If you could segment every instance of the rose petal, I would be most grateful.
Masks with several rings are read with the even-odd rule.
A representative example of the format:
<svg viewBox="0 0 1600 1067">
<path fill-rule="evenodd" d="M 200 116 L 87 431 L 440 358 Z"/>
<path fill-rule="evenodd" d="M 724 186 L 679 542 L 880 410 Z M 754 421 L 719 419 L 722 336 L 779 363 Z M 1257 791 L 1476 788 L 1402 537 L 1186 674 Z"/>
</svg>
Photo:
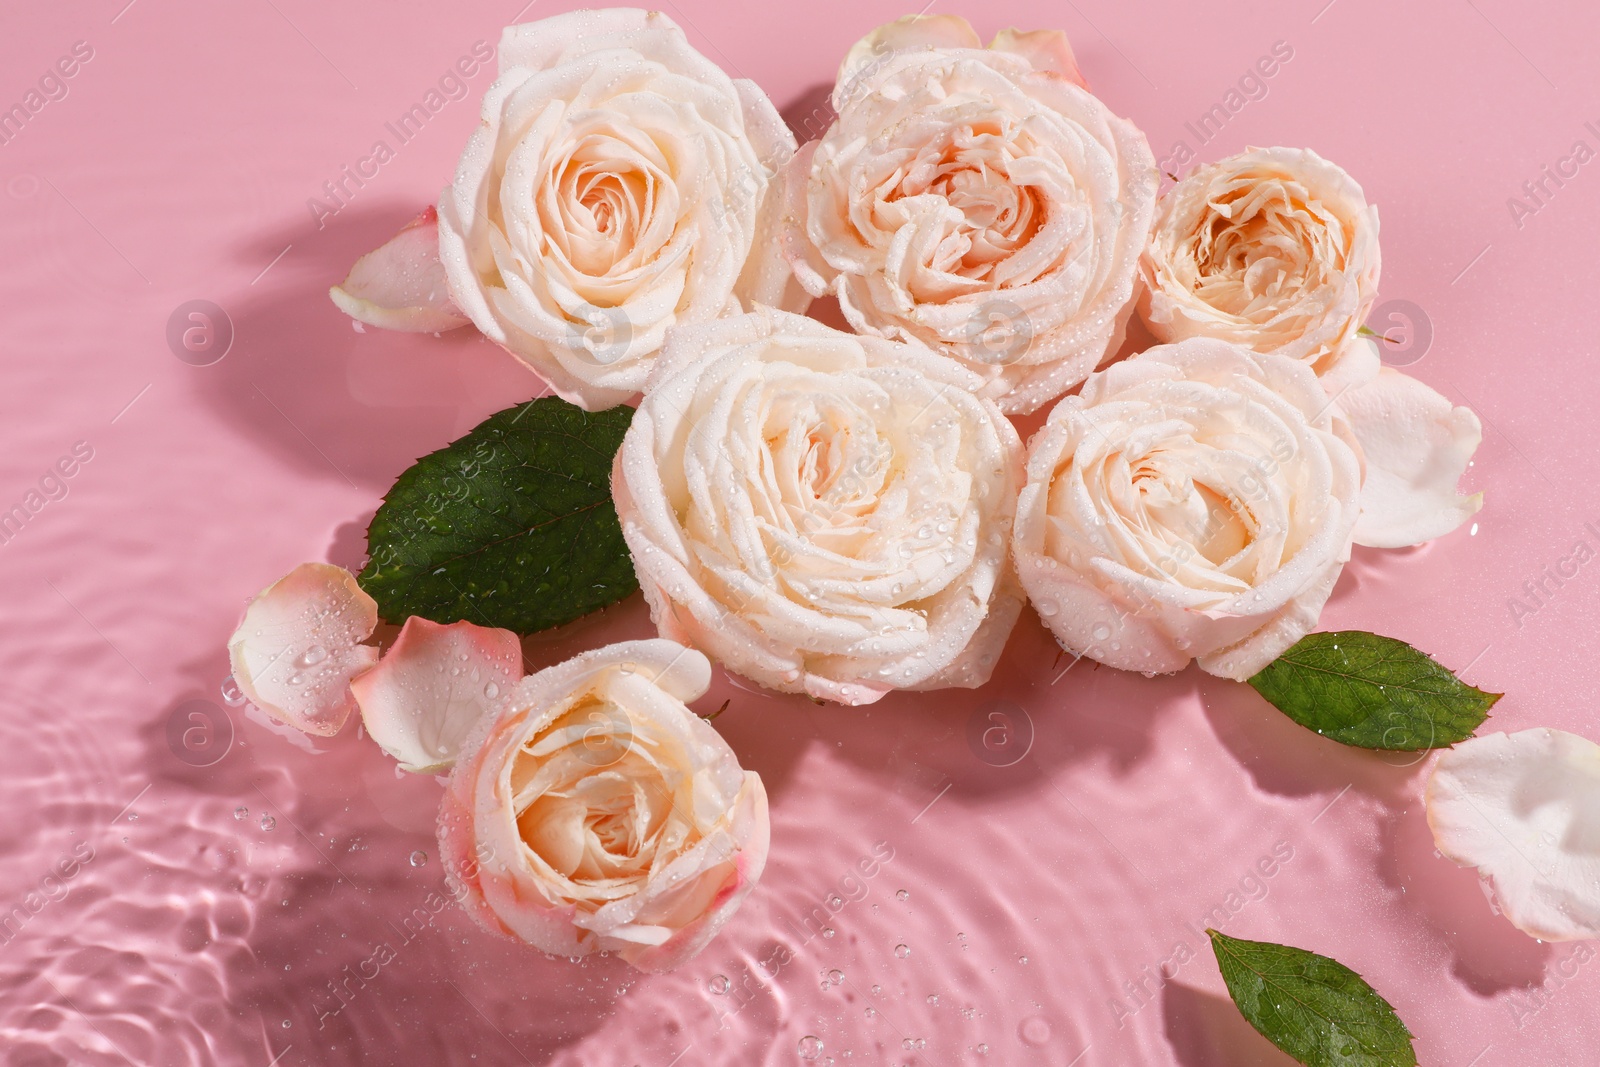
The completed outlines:
<svg viewBox="0 0 1600 1067">
<path fill-rule="evenodd" d="M 1050 30 L 1018 31 L 1012 27 L 1000 31 L 989 46 L 993 49 L 1016 54 L 1028 59 L 1036 70 L 1056 73 L 1085 90 L 1088 86 L 1078 66 L 1067 36 L 1063 30 Z"/>
<path fill-rule="evenodd" d="M 668 937 L 656 944 L 622 948 L 620 955 L 636 968 L 655 974 L 672 970 L 702 950 L 731 917 L 759 881 L 770 850 L 770 827 L 767 797 L 762 780 L 755 772 L 745 772 L 745 785 L 726 822 L 726 841 L 743 841 L 742 846 L 728 855 L 719 853 L 720 861 L 697 876 L 693 884 L 673 888 L 672 897 L 651 901 L 660 912 L 675 911 L 665 929 Z M 708 890 L 712 891 L 710 900 L 696 899 Z"/>
<path fill-rule="evenodd" d="M 1441 756 L 1426 786 L 1427 817 L 1439 851 L 1460 865 L 1477 867 L 1506 918 L 1525 933 L 1548 942 L 1600 938 L 1600 746 L 1585 738 L 1555 729 L 1537 728 L 1510 734 L 1498 733 L 1466 740 Z"/>
<path fill-rule="evenodd" d="M 1383 368 L 1374 379 L 1341 392 L 1337 402 L 1363 451 L 1366 471 L 1361 497 L 1361 514 L 1353 533 L 1356 544 L 1388 548 L 1418 544 L 1452 531 L 1482 508 L 1482 493 L 1460 497 L 1455 489 L 1482 437 L 1480 420 L 1469 408 L 1452 406 L 1447 399 L 1423 383 L 1391 368 Z"/>
<path fill-rule="evenodd" d="M 833 104 L 837 108 L 859 77 L 894 53 L 918 49 L 942 49 L 981 48 L 983 43 L 967 20 L 959 15 L 941 14 L 937 15 L 908 15 L 874 29 L 850 47 L 837 75 Z"/>
<path fill-rule="evenodd" d="M 443 625 L 414 615 L 407 620 L 398 638 L 376 667 L 354 680 L 352 689 L 368 734 L 406 770 L 418 773 L 440 773 L 453 765 L 467 737 L 482 717 L 503 705 L 522 676 L 521 640 L 509 630 L 480 627 L 464 621 Z"/>
<path fill-rule="evenodd" d="M 761 161 L 771 172 L 757 218 L 755 236 L 749 255 L 734 291 L 744 310 L 752 310 L 760 304 L 803 315 L 811 303 L 810 295 L 794 276 L 784 253 L 782 241 L 785 194 L 783 168 L 796 152 L 796 139 L 769 98 L 754 82 L 738 78 L 734 83 L 743 106 L 745 130 Z"/>
<path fill-rule="evenodd" d="M 247 698 L 270 716 L 307 733 L 331 737 L 340 730 L 354 707 L 350 692 L 351 680 L 377 663 L 378 649 L 360 643 L 370 636 L 378 620 L 377 606 L 345 569 L 324 563 L 304 563 L 254 597 L 228 644 L 233 678 Z"/>
<path fill-rule="evenodd" d="M 330 297 L 341 310 L 358 321 L 381 328 L 406 332 L 436 333 L 468 325 L 469 319 L 452 303 L 445 272 L 440 260 L 436 207 L 430 205 L 385 244 L 357 260 L 344 282 L 329 289 Z"/>
</svg>

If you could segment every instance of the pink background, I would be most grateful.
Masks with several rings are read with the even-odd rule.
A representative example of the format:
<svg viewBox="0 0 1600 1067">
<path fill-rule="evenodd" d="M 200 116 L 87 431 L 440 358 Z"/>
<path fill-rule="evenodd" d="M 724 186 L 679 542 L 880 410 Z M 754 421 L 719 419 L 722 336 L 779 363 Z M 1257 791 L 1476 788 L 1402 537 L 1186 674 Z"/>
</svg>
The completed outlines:
<svg viewBox="0 0 1600 1067">
<path fill-rule="evenodd" d="M 0 306 L 4 320 L 0 510 L 20 501 L 77 441 L 94 455 L 0 552 L 0 908 L 24 910 L 0 939 L 0 1043 L 10 1064 L 792 1064 L 806 1035 L 837 1063 L 1243 1066 L 1289 1062 L 1239 1020 L 1195 926 L 1315 948 L 1363 972 L 1412 1026 L 1423 1063 L 1459 1067 L 1589 1062 L 1600 1043 L 1600 964 L 1524 937 L 1490 911 L 1473 875 L 1435 857 L 1418 798 L 1427 763 L 1344 749 L 1293 726 L 1244 687 L 1190 672 L 1153 681 L 1083 664 L 1058 679 L 1054 647 L 1031 613 L 1018 625 L 997 680 L 983 690 L 898 697 L 854 712 L 756 693 L 721 675 L 705 705 L 733 702 L 718 724 L 773 796 L 774 849 L 764 882 L 716 943 L 675 975 L 641 978 L 613 959 L 571 964 L 489 939 L 452 908 L 433 913 L 441 883 L 431 830 L 436 782 L 405 777 L 355 731 L 312 747 L 230 707 L 235 739 L 208 768 L 176 759 L 167 731 L 186 699 L 222 705 L 223 646 L 248 596 L 303 559 L 359 563 L 366 520 L 396 473 L 497 410 L 538 391 L 518 363 L 465 331 L 440 339 L 354 331 L 324 296 L 352 262 L 438 194 L 473 123 L 485 71 L 320 229 L 306 203 L 356 160 L 478 40 L 494 43 L 518 3 L 85 0 L 12 8 L 0 39 L 0 106 L 17 101 L 80 40 L 94 56 L 0 153 Z M 1582 539 L 1600 547 L 1600 455 L 1593 446 L 1600 162 L 1591 163 L 1518 221 L 1506 201 L 1583 141 L 1600 150 L 1600 18 L 1589 5 L 1357 0 L 1146 5 L 937 2 L 980 28 L 1065 26 L 1096 92 L 1147 131 L 1159 159 L 1181 138 L 1205 160 L 1254 144 L 1308 145 L 1351 170 L 1383 212 L 1384 296 L 1424 308 L 1434 341 L 1412 372 L 1482 414 L 1486 436 L 1468 483 L 1490 494 L 1478 527 L 1409 553 L 1359 552 L 1322 623 L 1371 629 L 1410 640 L 1504 697 L 1492 722 L 1509 730 L 1543 723 L 1596 736 L 1594 658 L 1600 563 L 1590 563 L 1518 618 L 1508 602 Z M 803 117 L 849 42 L 904 8 L 873 0 L 780 6 L 677 0 L 665 8 L 709 56 Z M 199 297 L 223 306 L 237 335 L 225 359 L 201 368 L 175 359 L 163 335 L 173 309 Z M 536 666 L 650 627 L 638 598 L 529 646 Z M 1280 40 L 1294 55 L 1207 145 L 1185 130 Z M 1035 734 L 1026 757 L 1006 768 L 980 762 L 966 738 L 994 701 Z M 801 917 L 839 894 L 830 937 L 806 936 Z M 865 883 L 842 880 L 880 842 L 894 856 Z M 758 966 L 780 942 L 796 959 L 771 979 Z M 565 8 L 537 0 L 527 19 Z"/>
</svg>

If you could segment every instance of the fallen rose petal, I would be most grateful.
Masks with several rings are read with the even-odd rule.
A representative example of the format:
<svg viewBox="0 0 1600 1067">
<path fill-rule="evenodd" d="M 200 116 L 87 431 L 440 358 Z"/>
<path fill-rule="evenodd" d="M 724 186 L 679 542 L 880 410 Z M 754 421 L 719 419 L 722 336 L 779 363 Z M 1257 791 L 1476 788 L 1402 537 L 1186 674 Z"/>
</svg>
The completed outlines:
<svg viewBox="0 0 1600 1067">
<path fill-rule="evenodd" d="M 436 333 L 468 325 L 469 319 L 451 302 L 445 272 L 440 260 L 436 208 L 431 204 L 385 244 L 357 260 L 344 282 L 330 289 L 330 297 L 340 309 L 357 321 L 382 328 L 405 332 Z"/>
<path fill-rule="evenodd" d="M 1426 787 L 1427 817 L 1439 851 L 1462 866 L 1475 866 L 1491 888 L 1498 907 L 1517 928 L 1546 942 L 1600 938 L 1600 745 L 1577 735 L 1545 727 L 1510 734 L 1498 733 L 1466 740 L 1441 756 Z"/>
<path fill-rule="evenodd" d="M 304 563 L 255 596 L 229 643 L 229 656 L 235 682 L 246 697 L 268 715 L 305 732 L 323 736 L 335 735 L 343 726 L 354 706 L 350 691 L 351 680 L 377 663 L 378 649 L 361 643 L 371 635 L 378 620 L 377 606 L 346 569 L 323 563 Z"/>
<path fill-rule="evenodd" d="M 1361 513 L 1354 530 L 1354 542 L 1370 547 L 1393 548 L 1418 544 L 1452 531 L 1481 509 L 1483 495 L 1459 496 L 1456 487 L 1482 437 L 1480 420 L 1469 408 L 1456 406 L 1427 385 L 1392 368 L 1383 368 L 1373 380 L 1343 390 L 1336 401 L 1361 447 L 1366 470 L 1361 495 Z"/>
<path fill-rule="evenodd" d="M 375 667 L 353 681 L 352 689 L 368 734 L 406 770 L 418 773 L 440 773 L 452 766 L 464 742 L 480 719 L 503 705 L 522 676 L 521 644 L 517 635 L 507 630 L 481 627 L 465 621 L 444 625 L 414 615 L 407 620 L 397 640 Z"/>
</svg>

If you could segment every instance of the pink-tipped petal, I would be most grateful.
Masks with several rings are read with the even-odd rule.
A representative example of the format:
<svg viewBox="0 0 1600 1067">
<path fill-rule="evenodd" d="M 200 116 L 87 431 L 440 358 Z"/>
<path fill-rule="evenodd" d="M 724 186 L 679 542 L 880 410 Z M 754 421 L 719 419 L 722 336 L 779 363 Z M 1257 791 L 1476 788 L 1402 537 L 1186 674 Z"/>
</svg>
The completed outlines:
<svg viewBox="0 0 1600 1067">
<path fill-rule="evenodd" d="M 333 302 L 353 319 L 377 327 L 404 332 L 437 333 L 467 325 L 469 320 L 453 303 L 440 257 L 436 207 L 430 205 L 385 244 L 357 260 L 346 279 L 329 290 Z"/>
<path fill-rule="evenodd" d="M 1392 368 L 1383 368 L 1373 379 L 1339 393 L 1337 403 L 1361 447 L 1366 470 L 1361 496 L 1361 514 L 1354 530 L 1354 542 L 1371 547 L 1393 548 L 1418 544 L 1452 531 L 1481 509 L 1483 495 L 1459 496 L 1456 487 L 1482 437 L 1480 419 L 1468 408 L 1455 406 L 1427 385 Z"/>
<path fill-rule="evenodd" d="M 862 75 L 881 65 L 894 53 L 920 49 L 979 49 L 983 43 L 967 20 L 958 15 L 940 14 L 936 15 L 908 15 L 874 29 L 851 47 L 841 65 L 836 82 L 834 101 L 836 107 Z"/>
<path fill-rule="evenodd" d="M 378 620 L 377 604 L 358 585 L 349 570 L 323 563 L 304 563 L 255 596 L 228 645 L 232 673 L 244 696 L 270 716 L 307 733 L 330 737 L 342 728 L 354 706 L 350 691 L 350 681 L 377 663 L 378 649 L 361 643 L 371 635 Z"/>
<path fill-rule="evenodd" d="M 1547 942 L 1600 938 L 1600 745 L 1580 736 L 1544 727 L 1509 734 L 1497 733 L 1470 739 L 1441 755 L 1426 788 L 1426 813 L 1438 850 L 1459 865 L 1476 867 L 1508 920 L 1523 932 Z"/>
<path fill-rule="evenodd" d="M 368 734 L 406 770 L 417 773 L 443 773 L 453 765 L 467 737 L 483 716 L 502 707 L 522 675 L 521 641 L 512 631 L 482 627 L 463 621 L 445 625 L 414 616 L 407 620 L 399 637 L 376 667 L 354 680 L 351 687 Z"/>
<path fill-rule="evenodd" d="M 699 873 L 684 880 L 647 906 L 647 918 L 656 920 L 670 935 L 658 944 L 640 943 L 622 948 L 618 953 L 638 970 L 660 974 L 676 968 L 701 951 L 731 918 L 762 876 L 770 848 L 768 801 L 762 780 L 755 772 L 745 772 L 744 786 L 724 825 L 721 849 L 710 850 L 712 863 Z M 730 847 L 734 841 L 743 843 L 736 849 Z"/>
<path fill-rule="evenodd" d="M 1057 74 L 1085 90 L 1088 86 L 1078 66 L 1065 31 L 1055 30 L 1020 31 L 1008 27 L 997 34 L 990 46 L 994 50 L 1017 54 L 1029 60 L 1035 70 Z"/>
</svg>

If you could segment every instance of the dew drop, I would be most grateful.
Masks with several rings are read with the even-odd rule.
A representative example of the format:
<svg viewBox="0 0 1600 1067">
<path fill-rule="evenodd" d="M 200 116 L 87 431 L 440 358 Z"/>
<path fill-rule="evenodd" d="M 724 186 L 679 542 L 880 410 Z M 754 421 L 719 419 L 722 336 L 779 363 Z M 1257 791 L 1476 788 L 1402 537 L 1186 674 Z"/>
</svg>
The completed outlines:
<svg viewBox="0 0 1600 1067">
<path fill-rule="evenodd" d="M 896 957 L 903 959 L 909 957 L 911 951 L 908 945 L 902 943 L 895 946 L 894 951 Z"/>
<path fill-rule="evenodd" d="M 410 854 L 409 859 L 410 865 L 414 867 L 423 867 L 428 861 L 428 856 L 426 852 L 422 850 L 415 850 Z"/>
<path fill-rule="evenodd" d="M 895 895 L 897 900 L 904 901 L 908 900 L 910 895 L 908 890 L 904 889 L 899 889 Z"/>
<path fill-rule="evenodd" d="M 500 692 L 500 687 L 495 681 L 489 681 L 484 688 L 484 694 L 487 699 L 493 700 L 497 698 Z"/>
<path fill-rule="evenodd" d="M 328 652 L 322 645 L 312 644 L 299 658 L 299 665 L 303 667 L 310 667 L 320 663 L 328 658 Z"/>
</svg>

